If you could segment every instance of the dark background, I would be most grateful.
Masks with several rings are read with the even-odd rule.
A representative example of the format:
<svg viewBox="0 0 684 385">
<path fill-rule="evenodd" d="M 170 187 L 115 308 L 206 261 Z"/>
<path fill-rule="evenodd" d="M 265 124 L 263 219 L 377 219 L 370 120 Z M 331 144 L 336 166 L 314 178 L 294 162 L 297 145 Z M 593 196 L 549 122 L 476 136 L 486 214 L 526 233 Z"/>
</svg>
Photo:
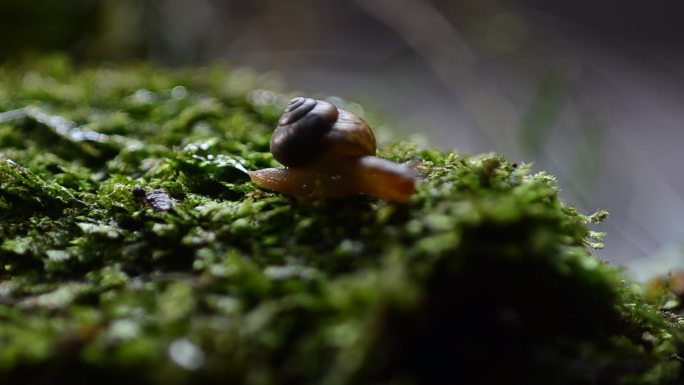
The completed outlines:
<svg viewBox="0 0 684 385">
<path fill-rule="evenodd" d="M 534 171 L 546 170 L 558 177 L 564 199 L 586 213 L 603 207 L 611 212 L 610 220 L 596 229 L 609 232 L 601 256 L 647 277 L 654 261 L 681 265 L 684 260 L 684 179 L 680 149 L 684 139 L 684 50 L 684 1 L 552 1 L 532 0 L 504 1 L 482 0 L 446 1 L 396 0 L 321 1 L 244 0 L 236 1 L 200 0 L 0 0 L 0 60 L 11 62 L 30 52 L 61 50 L 70 53 L 79 64 L 140 60 L 168 66 L 202 65 L 224 59 L 234 67 L 249 67 L 284 86 L 312 96 L 335 96 L 353 100 L 381 115 L 396 137 L 465 154 L 496 151 L 518 162 L 534 162 Z"/>
</svg>

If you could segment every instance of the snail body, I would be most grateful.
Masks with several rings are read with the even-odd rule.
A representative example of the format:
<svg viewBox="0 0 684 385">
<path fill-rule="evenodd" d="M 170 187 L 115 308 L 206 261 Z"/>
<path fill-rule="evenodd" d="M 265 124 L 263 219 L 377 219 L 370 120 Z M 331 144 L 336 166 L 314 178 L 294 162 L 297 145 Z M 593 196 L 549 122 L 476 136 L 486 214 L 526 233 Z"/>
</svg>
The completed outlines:
<svg viewBox="0 0 684 385">
<path fill-rule="evenodd" d="M 415 171 L 408 166 L 375 157 L 376 143 L 372 130 L 364 120 L 351 112 L 340 109 L 325 101 L 299 97 L 292 99 L 279 121 L 272 137 L 270 148 L 275 159 L 286 167 L 281 169 L 271 168 L 249 172 L 250 179 L 260 187 L 302 200 L 309 201 L 322 197 L 333 199 L 341 198 L 359 193 L 398 203 L 406 203 L 415 191 Z"/>
</svg>

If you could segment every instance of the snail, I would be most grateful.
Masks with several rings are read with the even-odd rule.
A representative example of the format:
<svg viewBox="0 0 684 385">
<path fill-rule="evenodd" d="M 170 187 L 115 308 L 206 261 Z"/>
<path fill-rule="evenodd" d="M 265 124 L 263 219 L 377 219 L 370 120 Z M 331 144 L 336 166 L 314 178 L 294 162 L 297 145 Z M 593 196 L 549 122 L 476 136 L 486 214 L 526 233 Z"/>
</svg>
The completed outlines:
<svg viewBox="0 0 684 385">
<path fill-rule="evenodd" d="M 356 194 L 365 194 L 396 203 L 406 203 L 415 191 L 416 171 L 411 167 L 376 157 L 376 140 L 371 128 L 362 118 L 348 111 L 340 109 L 325 101 L 297 97 L 290 101 L 273 134 L 270 145 L 270 149 L 275 159 L 286 167 L 270 168 L 249 172 L 250 179 L 260 187 L 305 201 L 310 201 L 320 198 L 337 199 Z"/>
</svg>

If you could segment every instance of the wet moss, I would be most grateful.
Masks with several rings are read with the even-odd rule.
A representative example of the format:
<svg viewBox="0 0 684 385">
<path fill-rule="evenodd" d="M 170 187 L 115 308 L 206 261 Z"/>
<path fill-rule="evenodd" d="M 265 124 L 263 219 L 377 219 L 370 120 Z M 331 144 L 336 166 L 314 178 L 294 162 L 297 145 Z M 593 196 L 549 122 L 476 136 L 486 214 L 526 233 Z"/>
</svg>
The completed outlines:
<svg viewBox="0 0 684 385">
<path fill-rule="evenodd" d="M 619 271 L 590 254 L 603 235 L 588 229 L 605 218 L 605 211 L 585 216 L 559 200 L 555 178 L 495 155 L 465 156 L 398 143 L 381 146 L 381 157 L 416 163 L 425 178 L 409 205 L 397 206 L 363 196 L 304 205 L 252 185 L 243 171 L 277 165 L 268 151 L 269 140 L 284 94 L 261 89 L 260 78 L 219 66 L 175 72 L 141 65 L 76 69 L 64 57 L 50 57 L 0 69 L 0 253 L 0 383 L 123 383 L 155 384 L 226 383 L 267 384 L 457 383 L 658 384 L 677 378 L 680 363 L 675 359 L 681 320 L 644 301 L 640 288 L 625 281 Z"/>
</svg>

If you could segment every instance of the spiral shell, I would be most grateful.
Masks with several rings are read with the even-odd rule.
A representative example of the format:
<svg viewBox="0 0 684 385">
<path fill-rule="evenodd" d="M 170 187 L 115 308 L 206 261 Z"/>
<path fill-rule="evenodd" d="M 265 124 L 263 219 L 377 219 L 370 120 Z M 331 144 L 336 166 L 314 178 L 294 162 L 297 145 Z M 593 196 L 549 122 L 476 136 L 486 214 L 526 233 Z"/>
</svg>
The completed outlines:
<svg viewBox="0 0 684 385">
<path fill-rule="evenodd" d="M 275 130 L 271 140 L 271 151 L 276 160 L 288 167 L 295 167 L 305 165 L 314 161 L 325 152 L 332 151 L 341 156 L 350 157 L 359 157 L 375 154 L 376 147 L 374 135 L 366 122 L 355 114 L 338 108 L 328 102 L 301 97 L 297 97 L 290 101 Z"/>
</svg>

